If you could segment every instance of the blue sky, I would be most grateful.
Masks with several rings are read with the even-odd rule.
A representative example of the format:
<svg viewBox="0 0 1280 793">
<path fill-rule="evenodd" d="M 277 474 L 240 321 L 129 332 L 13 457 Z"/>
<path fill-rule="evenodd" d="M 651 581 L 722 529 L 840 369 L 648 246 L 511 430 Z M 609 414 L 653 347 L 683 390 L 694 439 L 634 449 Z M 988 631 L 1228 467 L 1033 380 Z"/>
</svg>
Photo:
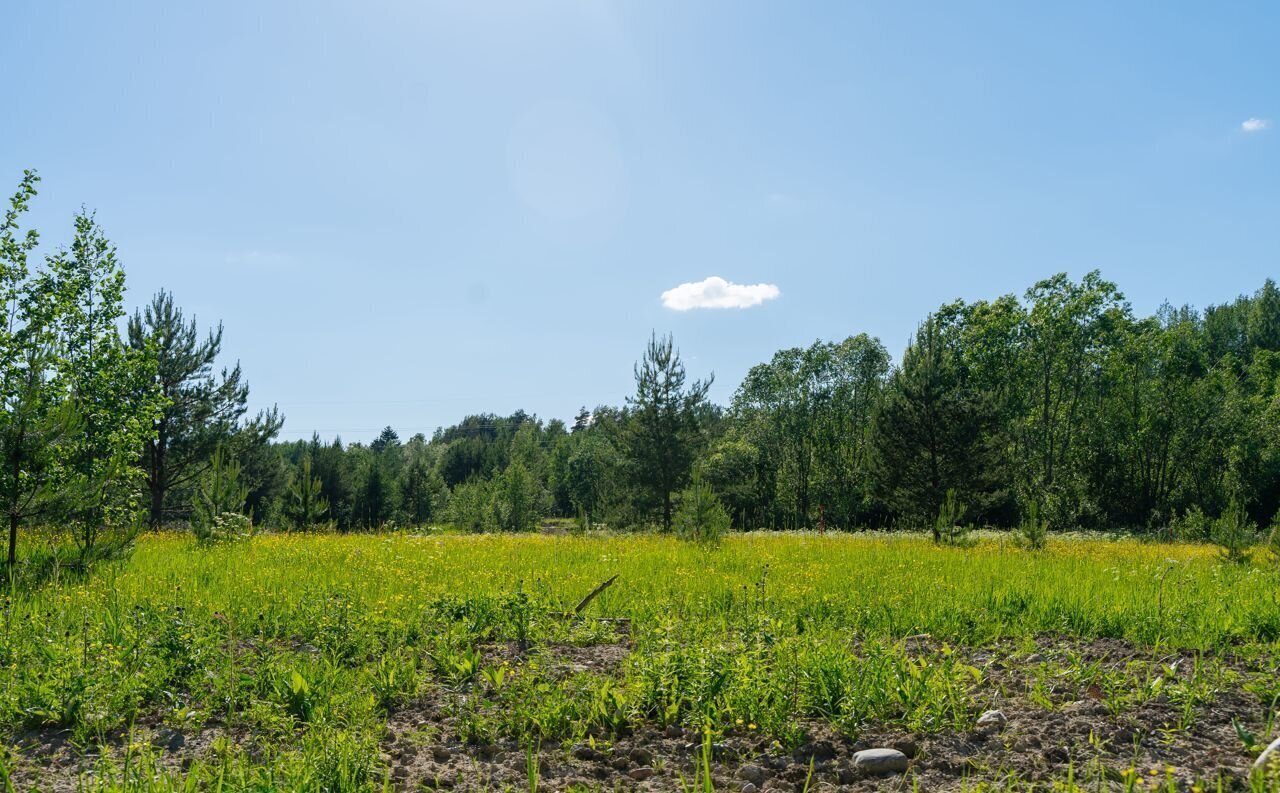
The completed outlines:
<svg viewBox="0 0 1280 793">
<path fill-rule="evenodd" d="M 257 405 L 277 403 L 288 417 L 284 437 L 368 438 L 389 423 L 406 437 L 484 410 L 570 418 L 580 405 L 619 404 L 632 388 L 632 366 L 652 330 L 673 333 L 693 376 L 717 375 L 712 397 L 727 403 L 746 369 L 782 348 L 869 331 L 898 356 L 919 319 L 942 302 L 1017 292 L 1053 272 L 1101 269 L 1143 314 L 1169 302 L 1221 303 L 1280 273 L 1280 48 L 1275 4 L 771 2 L 335 2 L 105 3 L 9 0 L 0 14 L 4 109 L 0 116 L 0 179 L 12 187 L 27 166 L 45 179 L 32 217 L 50 244 L 68 239 L 72 212 L 94 207 L 127 267 L 132 306 L 163 286 L 204 322 L 224 320 L 227 358 L 242 360 Z M 750 287 L 746 308 L 672 310 L 662 294 L 713 276 Z M 697 303 L 687 288 L 668 302 Z"/>
</svg>

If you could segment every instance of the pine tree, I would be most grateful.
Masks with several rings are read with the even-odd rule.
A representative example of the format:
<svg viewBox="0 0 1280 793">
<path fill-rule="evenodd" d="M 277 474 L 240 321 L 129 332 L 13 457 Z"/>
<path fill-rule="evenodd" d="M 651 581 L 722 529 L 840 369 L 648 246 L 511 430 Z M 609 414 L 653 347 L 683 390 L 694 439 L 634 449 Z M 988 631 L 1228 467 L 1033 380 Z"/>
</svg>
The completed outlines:
<svg viewBox="0 0 1280 793">
<path fill-rule="evenodd" d="M 399 446 L 399 436 L 390 426 L 386 426 L 375 440 L 370 445 L 370 449 L 375 453 L 380 454 L 384 451 L 390 448 L 394 448 Z"/>
<path fill-rule="evenodd" d="M 240 482 L 241 464 L 226 454 L 222 446 L 215 448 L 208 469 L 204 472 L 193 499 L 192 528 L 200 539 L 210 537 L 224 515 L 242 515 L 248 495 L 248 488 Z"/>
<path fill-rule="evenodd" d="M 401 474 L 401 507 L 410 524 L 416 527 L 438 518 L 446 503 L 448 491 L 443 479 L 423 457 L 419 455 L 410 460 L 404 467 Z"/>
<path fill-rule="evenodd" d="M 249 389 L 238 363 L 215 376 L 214 364 L 221 351 L 223 328 L 220 323 L 201 340 L 195 317 L 188 322 L 174 302 L 172 294 L 161 290 L 144 309 L 136 312 L 128 322 L 129 347 L 140 352 L 149 348 L 155 350 L 159 390 L 167 405 L 156 421 L 154 436 L 146 443 L 141 462 L 147 477 L 150 526 L 157 529 L 168 517 L 179 516 L 189 501 L 171 499 L 171 493 L 189 491 L 210 464 L 213 449 L 220 444 L 241 453 L 270 441 L 279 432 L 282 421 L 275 410 L 263 412 L 246 424 L 241 421 L 246 412 Z"/>
<path fill-rule="evenodd" d="M 951 490 L 972 498 L 981 494 L 983 471 L 989 469 L 988 434 L 994 418 L 986 398 L 967 387 L 955 356 L 936 320 L 932 316 L 921 325 L 898 370 L 893 375 L 877 420 L 876 436 L 881 482 L 887 497 L 900 513 L 918 524 L 932 521 L 944 506 Z"/>
<path fill-rule="evenodd" d="M 708 545 L 718 544 L 725 533 L 729 532 L 731 520 L 727 512 L 711 488 L 703 483 L 700 477 L 695 475 L 689 487 L 682 491 L 679 506 L 674 518 L 674 527 L 677 535 L 684 539 Z"/>
<path fill-rule="evenodd" d="M 307 454 L 301 461 L 299 469 L 288 490 L 285 511 L 286 516 L 292 523 L 295 529 L 306 530 L 316 525 L 323 519 L 329 508 L 328 502 L 321 493 L 322 485 L 319 477 L 313 476 L 312 469 L 312 458 Z"/>
<path fill-rule="evenodd" d="M 673 513 L 673 495 L 689 482 L 694 460 L 702 443 L 698 414 L 713 380 L 697 381 L 685 388 L 686 372 L 670 336 L 659 339 L 656 334 L 651 337 L 644 358 L 634 367 L 636 394 L 629 401 L 631 412 L 628 428 L 628 450 L 636 481 L 645 495 L 648 506 L 659 509 L 664 530 L 671 529 Z"/>
</svg>

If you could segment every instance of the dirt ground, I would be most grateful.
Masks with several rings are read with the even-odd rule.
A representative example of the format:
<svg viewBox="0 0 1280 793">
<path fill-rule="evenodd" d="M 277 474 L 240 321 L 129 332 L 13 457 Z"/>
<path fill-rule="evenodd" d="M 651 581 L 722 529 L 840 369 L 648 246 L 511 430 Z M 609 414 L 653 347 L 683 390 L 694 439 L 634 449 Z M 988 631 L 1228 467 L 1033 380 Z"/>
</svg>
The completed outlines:
<svg viewBox="0 0 1280 793">
<path fill-rule="evenodd" d="M 1005 724 L 962 732 L 920 735 L 870 727 L 852 739 L 822 722 L 805 723 L 807 739 L 796 751 L 784 752 L 771 740 L 747 731 L 724 735 L 711 746 L 714 790 L 741 793 L 762 791 L 856 791 L 960 791 L 984 782 L 999 784 L 1012 777 L 1030 783 L 1073 778 L 1087 789 L 1122 789 L 1128 774 L 1136 773 L 1145 779 L 1139 790 L 1171 775 L 1182 790 L 1199 780 L 1227 779 L 1227 788 L 1243 785 L 1253 759 L 1237 733 L 1237 724 L 1261 737 L 1270 704 L 1241 688 L 1220 692 L 1208 706 L 1197 709 L 1190 727 L 1178 729 L 1182 711 L 1161 695 L 1116 714 L 1099 690 L 1086 690 L 1048 709 L 1026 694 L 1029 663 L 1068 657 L 1118 670 L 1134 660 L 1152 660 L 1152 654 L 1117 639 L 1081 642 L 1041 636 L 1033 654 L 1002 645 L 964 652 L 969 662 L 985 671 L 976 698 L 983 708 L 1001 711 Z M 389 769 L 395 791 L 449 790 L 468 791 L 528 790 L 528 748 L 509 739 L 479 746 L 460 743 L 441 695 L 406 703 L 390 715 L 379 761 Z M 676 727 L 641 726 L 615 739 L 541 746 L 539 754 L 540 791 L 680 791 L 691 785 L 704 747 L 701 733 Z M 79 776 L 92 770 L 96 757 L 76 751 L 59 732 L 39 731 L 15 737 L 21 758 L 17 789 L 77 791 Z M 617 673 L 631 648 L 624 643 L 582 647 L 560 645 L 542 651 L 565 676 L 578 671 Z M 187 734 L 162 727 L 139 733 L 165 752 L 165 766 L 178 769 L 206 753 L 220 731 L 214 727 Z M 852 762 L 855 751 L 876 747 L 896 748 L 910 758 L 909 770 L 881 776 L 864 775 Z M 1192 668 L 1194 653 L 1167 652 L 1158 661 L 1172 670 Z M 510 656 L 519 650 L 509 644 L 483 648 L 489 658 Z M 1259 673 L 1237 658 L 1218 659 L 1244 676 Z M 912 637 L 907 648 L 923 653 L 935 648 L 929 637 Z M 117 752 L 125 737 L 117 734 L 112 740 Z"/>
<path fill-rule="evenodd" d="M 752 733 L 728 734 L 712 745 L 712 775 L 716 791 L 825 791 L 960 791 L 983 781 L 997 783 L 1012 777 L 1028 782 L 1105 779 L 1120 787 L 1127 773 L 1138 772 L 1151 784 L 1153 768 L 1162 782 L 1170 774 L 1182 790 L 1199 780 L 1245 780 L 1253 759 L 1236 732 L 1235 722 L 1260 733 L 1267 706 L 1244 690 L 1219 695 L 1210 706 L 1199 710 L 1190 729 L 1178 730 L 1180 712 L 1166 698 L 1157 697 L 1116 716 L 1096 691 L 1049 711 L 1024 696 L 1023 667 L 1001 661 L 1002 647 L 973 652 L 968 659 L 986 670 L 980 696 L 986 708 L 1000 710 L 1007 720 L 1002 727 L 928 735 L 870 729 L 851 739 L 821 721 L 805 724 L 808 740 L 793 752 L 781 752 L 773 741 Z M 701 733 L 689 729 L 643 727 L 608 744 L 579 743 L 541 748 L 541 790 L 678 791 L 691 784 L 704 748 Z M 386 745 L 396 783 L 404 790 L 480 790 L 527 789 L 527 749 L 510 741 L 472 748 L 456 742 L 420 743 L 417 735 L 448 735 L 451 727 L 439 708 L 425 701 L 399 710 L 389 721 Z M 1044 657 L 1076 653 L 1083 661 L 1118 666 L 1151 656 L 1118 639 L 1074 643 L 1046 637 L 1039 644 Z M 912 759 L 907 773 L 868 776 L 854 767 L 853 756 L 859 750 L 882 747 L 897 749 Z M 616 644 L 566 649 L 561 657 L 567 668 L 607 672 L 625 657 Z M 1170 653 L 1160 660 L 1174 668 L 1191 668 L 1194 653 Z M 922 653 L 934 643 L 922 637 L 914 643 Z"/>
</svg>

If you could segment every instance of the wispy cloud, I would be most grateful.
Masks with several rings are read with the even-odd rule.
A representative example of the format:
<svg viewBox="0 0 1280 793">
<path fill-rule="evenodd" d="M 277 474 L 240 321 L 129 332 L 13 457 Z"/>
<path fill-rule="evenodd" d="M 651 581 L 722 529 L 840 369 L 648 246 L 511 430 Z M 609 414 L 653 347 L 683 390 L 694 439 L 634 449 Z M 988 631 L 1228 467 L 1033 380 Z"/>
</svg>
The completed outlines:
<svg viewBox="0 0 1280 793">
<path fill-rule="evenodd" d="M 662 302 L 666 308 L 677 311 L 708 308 L 725 309 L 734 308 L 743 309 L 759 305 L 765 301 L 777 298 L 780 294 L 779 288 L 773 284 L 764 283 L 749 285 L 733 283 L 718 276 L 711 276 L 701 281 L 681 284 L 662 293 Z"/>
<path fill-rule="evenodd" d="M 1246 133 L 1253 133 L 1260 132 L 1269 128 L 1270 124 L 1269 120 L 1254 117 L 1248 119 L 1241 123 L 1241 130 Z"/>
</svg>

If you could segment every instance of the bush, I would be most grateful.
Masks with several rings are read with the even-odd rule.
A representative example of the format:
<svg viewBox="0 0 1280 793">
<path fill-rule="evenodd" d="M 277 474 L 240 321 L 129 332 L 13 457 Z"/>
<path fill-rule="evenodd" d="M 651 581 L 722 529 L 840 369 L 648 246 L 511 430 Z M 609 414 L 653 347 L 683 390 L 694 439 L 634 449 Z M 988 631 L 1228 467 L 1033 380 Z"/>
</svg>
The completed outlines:
<svg viewBox="0 0 1280 793">
<path fill-rule="evenodd" d="M 246 515 L 236 512 L 223 512 L 214 517 L 211 522 L 200 521 L 192 523 L 192 528 L 198 542 L 202 544 L 210 544 L 234 541 L 246 539 L 253 535 L 254 529 L 251 519 Z"/>
<path fill-rule="evenodd" d="M 1198 505 L 1190 507 L 1181 517 L 1175 517 L 1170 523 L 1170 531 L 1174 539 L 1204 541 L 1212 538 L 1213 521 L 1207 517 Z"/>
<path fill-rule="evenodd" d="M 691 486 L 681 493 L 679 505 L 673 518 L 673 527 L 678 536 L 684 539 L 706 544 L 717 544 L 730 529 L 731 518 L 711 488 L 703 484 L 699 478 L 694 481 Z"/>
<path fill-rule="evenodd" d="M 1047 546 L 1048 526 L 1048 521 L 1040 516 L 1039 506 L 1038 502 L 1033 500 L 1028 505 L 1027 510 L 1016 529 L 1019 539 L 1029 548 L 1037 551 Z"/>
<path fill-rule="evenodd" d="M 453 491 L 446 511 L 450 522 L 459 530 L 479 533 L 485 531 L 494 525 L 490 483 L 483 481 L 472 481 L 457 485 Z"/>
<path fill-rule="evenodd" d="M 543 514 L 546 495 L 541 485 L 531 472 L 519 461 L 512 461 L 502 475 L 495 480 L 492 496 L 495 521 L 502 530 L 516 532 L 535 530 Z"/>
<path fill-rule="evenodd" d="M 1213 524 L 1212 533 L 1213 542 L 1219 546 L 1220 554 L 1225 561 L 1237 564 L 1247 564 L 1252 556 L 1253 548 L 1257 540 L 1257 530 L 1255 525 L 1249 521 L 1243 507 L 1234 499 L 1229 506 Z"/>
<path fill-rule="evenodd" d="M 969 527 L 962 525 L 962 520 L 967 510 L 967 505 L 960 501 L 956 490 L 952 488 L 947 491 L 945 500 L 940 506 L 933 530 L 934 541 L 939 544 L 956 545 L 964 544 L 968 537 L 970 531 Z"/>
</svg>

